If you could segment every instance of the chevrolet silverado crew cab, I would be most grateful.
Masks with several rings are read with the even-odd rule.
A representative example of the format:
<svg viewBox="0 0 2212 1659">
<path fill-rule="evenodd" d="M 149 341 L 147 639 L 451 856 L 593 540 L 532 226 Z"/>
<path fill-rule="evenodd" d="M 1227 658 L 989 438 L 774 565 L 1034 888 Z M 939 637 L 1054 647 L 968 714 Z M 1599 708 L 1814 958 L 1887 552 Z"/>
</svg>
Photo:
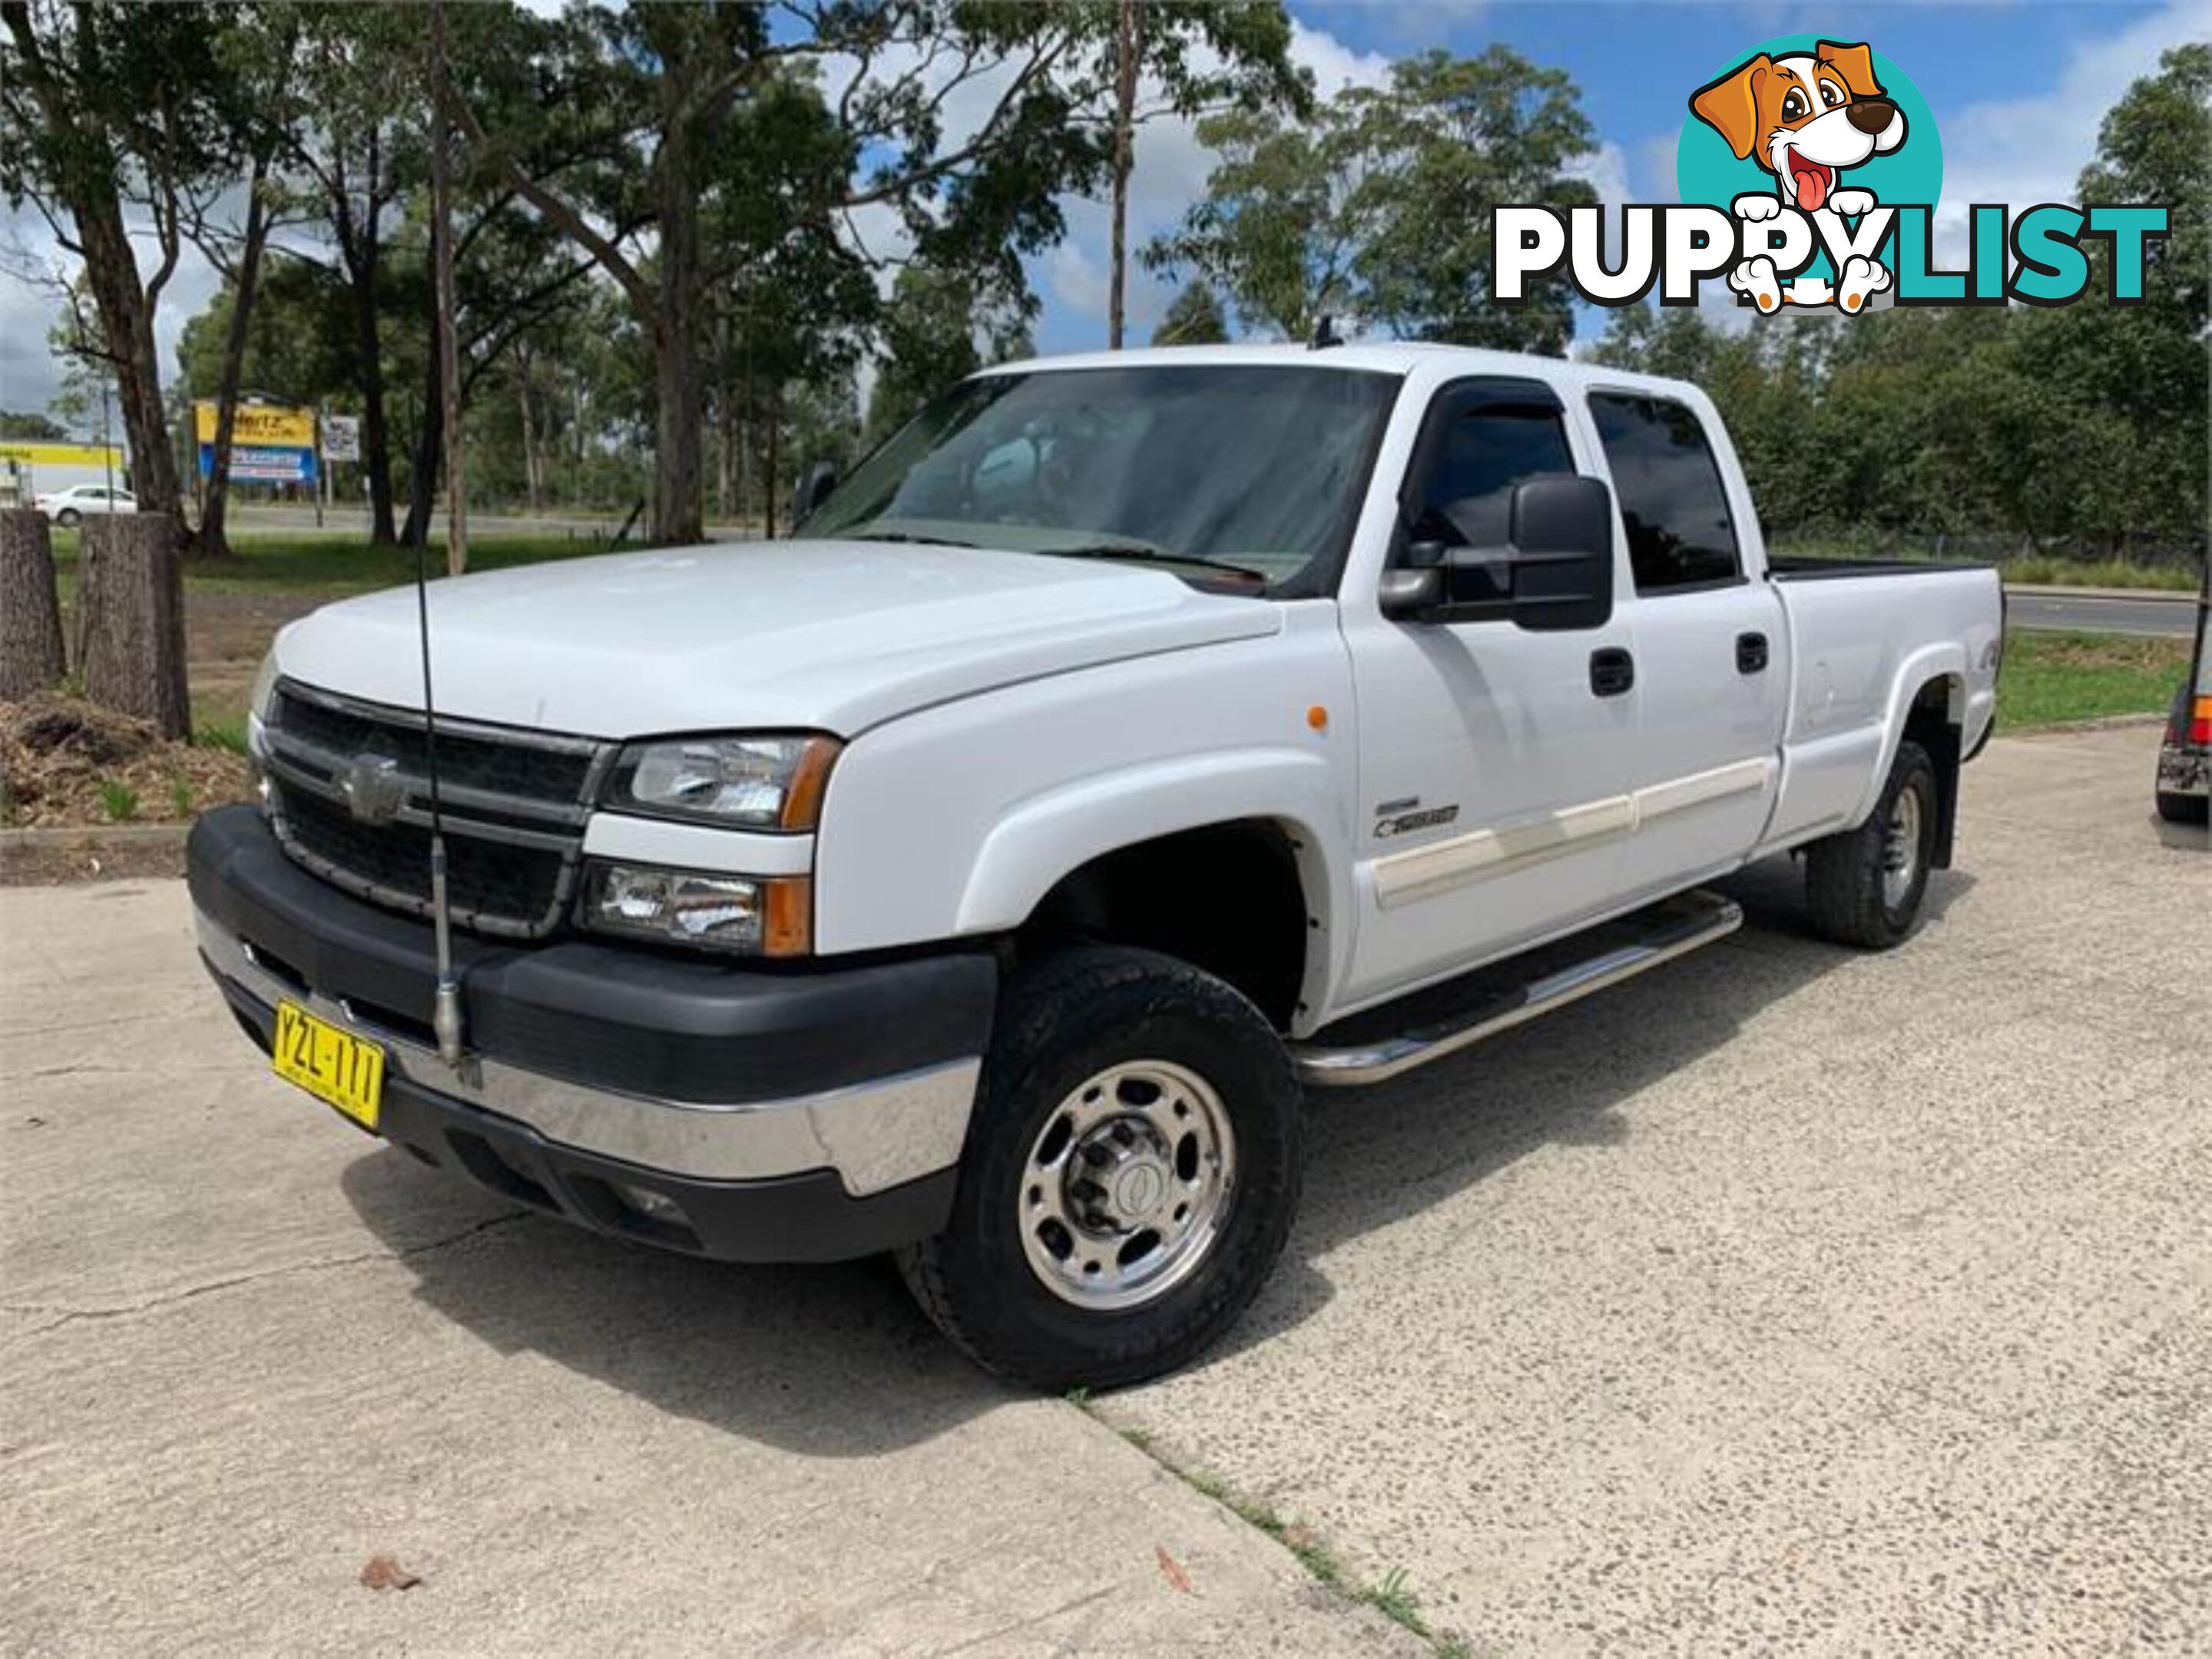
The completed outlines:
<svg viewBox="0 0 2212 1659">
<path fill-rule="evenodd" d="M 1853 946 L 1892 947 L 1912 930 L 1930 870 L 1950 860 L 1960 769 L 1990 732 L 2002 632 L 1999 583 L 1990 569 L 1771 561 L 1728 433 L 1697 388 L 1584 364 L 1434 346 L 1206 347 L 1008 364 L 958 384 L 843 477 L 810 469 L 788 540 L 657 550 L 508 569 L 334 604 L 284 629 L 256 686 L 249 732 L 262 800 L 205 815 L 189 847 L 199 948 L 232 1010 L 280 1072 L 421 1161 L 593 1230 L 718 1259 L 813 1261 L 891 1250 L 928 1315 L 982 1364 L 1044 1388 L 1133 1381 L 1198 1354 L 1251 1302 L 1286 1243 L 1301 1186 L 1300 1087 L 1374 1084 L 1728 933 L 1739 910 L 1700 885 L 1766 854 L 1802 850 L 1814 927 Z M 454 1019 L 441 1020 L 429 842 L 441 834 Z"/>
</svg>

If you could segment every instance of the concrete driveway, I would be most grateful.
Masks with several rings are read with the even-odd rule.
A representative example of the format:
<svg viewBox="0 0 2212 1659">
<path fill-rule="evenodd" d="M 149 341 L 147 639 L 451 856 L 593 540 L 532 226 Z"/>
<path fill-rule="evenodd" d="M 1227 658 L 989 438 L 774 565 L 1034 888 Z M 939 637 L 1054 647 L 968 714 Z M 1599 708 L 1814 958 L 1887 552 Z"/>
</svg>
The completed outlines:
<svg viewBox="0 0 2212 1659">
<path fill-rule="evenodd" d="M 1482 1653 L 2190 1651 L 2212 1644 L 2212 857 L 2149 816 L 2153 729 L 2001 739 L 1968 773 L 1960 870 L 1936 880 L 1929 925 L 1899 952 L 1858 957 L 1808 940 L 1787 863 L 1735 881 L 1753 921 L 1736 939 L 1383 1091 L 1316 1099 L 1306 1212 L 1275 1284 L 1223 1352 L 1182 1376 L 1089 1405 L 1022 1399 L 971 1376 L 936 1342 L 883 1267 L 740 1270 L 657 1256 L 514 1214 L 363 1139 L 265 1073 L 198 979 L 177 884 L 0 892 L 0 1494 L 10 1560 L 0 1642 L 6 1651 L 1316 1651 L 1420 1650 L 1399 1626 L 1322 1592 L 1289 1554 L 1170 1468 L 1305 1528 L 1365 1585 L 1399 1571 L 1431 1624 Z M 377 1551 L 424 1578 L 404 1593 L 356 1582 Z"/>
</svg>

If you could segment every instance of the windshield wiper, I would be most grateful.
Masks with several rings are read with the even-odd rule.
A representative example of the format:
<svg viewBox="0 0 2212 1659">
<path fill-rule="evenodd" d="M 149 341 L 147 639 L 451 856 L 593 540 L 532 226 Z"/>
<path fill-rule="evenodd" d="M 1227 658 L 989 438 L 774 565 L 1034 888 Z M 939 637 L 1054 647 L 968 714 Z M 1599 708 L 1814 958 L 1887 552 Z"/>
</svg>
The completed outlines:
<svg viewBox="0 0 2212 1659">
<path fill-rule="evenodd" d="M 901 532 L 848 532 L 854 538 L 883 542 L 974 549 L 979 547 L 979 544 L 954 538 Z"/>
<path fill-rule="evenodd" d="M 1037 550 L 1049 556 L 1078 558 L 1122 559 L 1138 562 L 1159 562 L 1197 567 L 1264 584 L 1271 580 L 1265 572 L 1200 556 L 1179 554 L 1146 543 L 1131 542 L 1101 542 L 1067 547 L 1052 547 Z"/>
</svg>

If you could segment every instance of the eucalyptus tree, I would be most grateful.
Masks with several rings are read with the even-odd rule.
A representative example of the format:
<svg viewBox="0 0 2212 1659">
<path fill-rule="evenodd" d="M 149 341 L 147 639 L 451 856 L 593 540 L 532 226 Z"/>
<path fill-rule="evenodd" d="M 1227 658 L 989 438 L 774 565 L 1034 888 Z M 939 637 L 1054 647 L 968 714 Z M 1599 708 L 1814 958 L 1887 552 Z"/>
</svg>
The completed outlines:
<svg viewBox="0 0 2212 1659">
<path fill-rule="evenodd" d="M 393 300 L 389 239 L 407 198 L 425 178 L 419 50 L 421 19 L 413 8 L 365 4 L 306 6 L 297 90 L 309 117 L 292 126 L 289 163 L 301 196 L 301 209 L 316 216 L 319 235 L 287 251 L 328 268 L 343 285 L 361 423 L 362 466 L 368 493 L 372 541 L 383 545 L 397 538 L 386 335 Z"/>
<path fill-rule="evenodd" d="M 1203 279 L 1188 283 L 1173 299 L 1151 341 L 1155 346 L 1222 343 L 1229 339 L 1226 317 L 1217 294 Z"/>
<path fill-rule="evenodd" d="M 122 8 L 44 0 L 0 0 L 0 190 L 13 205 L 34 205 L 62 252 L 81 263 L 92 310 L 78 343 L 110 366 L 131 456 L 135 491 L 142 508 L 184 520 L 180 478 L 167 428 L 155 326 L 158 306 L 184 252 L 187 226 L 203 201 L 228 179 L 231 143 L 216 98 L 223 74 L 213 49 L 218 19 L 200 5 Z M 143 265 L 132 241 L 135 225 L 151 230 L 152 264 Z"/>
<path fill-rule="evenodd" d="M 1301 125 L 1265 110 L 1234 110 L 1200 124 L 1200 139 L 1220 154 L 1204 196 L 1177 231 L 1154 241 L 1145 257 L 1157 269 L 1194 271 L 1221 287 L 1247 323 L 1293 338 L 1309 334 L 1331 312 L 1410 337 L 1521 349 L 1563 352 L 1573 332 L 1572 298 L 1561 284 L 1545 285 L 1524 307 L 1497 307 L 1487 295 L 1492 207 L 1510 202 L 1569 206 L 1595 203 L 1595 192 L 1570 169 L 1595 145 L 1572 81 L 1498 46 L 1471 58 L 1433 52 L 1395 62 L 1387 85 L 1345 88 Z"/>
<path fill-rule="evenodd" d="M 303 15 L 298 6 L 278 0 L 274 3 L 237 4 L 216 14 L 211 42 L 220 74 L 212 88 L 217 119 L 228 141 L 228 165 L 244 173 L 242 191 L 227 191 L 191 216 L 185 231 L 227 282 L 229 301 L 215 396 L 217 416 L 193 550 L 204 557 L 228 556 L 227 518 L 234 434 L 249 334 L 270 234 L 285 214 L 283 172 L 305 115 L 299 94 Z"/>
<path fill-rule="evenodd" d="M 834 130 L 843 166 L 817 173 L 818 196 L 787 204 L 795 221 L 829 219 L 872 264 L 913 256 L 939 265 L 1003 270 L 1062 234 L 1060 194 L 1092 185 L 1103 173 L 1110 148 L 1098 127 L 1077 118 L 1103 100 L 1085 9 L 1041 9 L 1003 0 L 888 0 L 875 5 L 797 0 L 772 14 L 750 5 L 586 7 L 542 21 L 537 98 L 501 120 L 463 94 L 451 112 L 483 161 L 538 212 L 591 255 L 622 293 L 650 347 L 655 372 L 654 529 L 665 540 L 694 539 L 702 532 L 702 344 L 710 333 L 708 289 L 721 264 L 706 232 L 716 179 L 738 157 L 773 165 L 762 151 L 736 152 L 727 140 L 738 111 L 795 82 L 810 84 L 828 117 L 805 128 L 807 140 Z M 580 159 L 556 170 L 531 161 L 529 149 L 550 128 Z"/>
<path fill-rule="evenodd" d="M 1128 198 L 1137 131 L 1161 117 L 1219 113 L 1227 109 L 1279 110 L 1301 119 L 1312 110 L 1312 76 L 1292 61 L 1291 21 L 1280 3 L 1220 3 L 1218 0 L 1095 0 L 1091 8 L 1110 72 L 1112 96 L 1107 116 L 1111 143 L 1108 344 L 1115 350 L 1124 344 Z"/>
</svg>

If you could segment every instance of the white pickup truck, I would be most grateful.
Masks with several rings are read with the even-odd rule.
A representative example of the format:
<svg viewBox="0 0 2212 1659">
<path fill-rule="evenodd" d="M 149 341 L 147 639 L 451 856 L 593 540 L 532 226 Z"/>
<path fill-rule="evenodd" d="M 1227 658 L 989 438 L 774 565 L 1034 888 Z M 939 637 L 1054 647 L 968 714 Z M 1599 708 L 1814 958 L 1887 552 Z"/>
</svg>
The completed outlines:
<svg viewBox="0 0 2212 1659">
<path fill-rule="evenodd" d="M 190 843 L 200 950 L 234 1012 L 280 1072 L 422 1161 L 599 1231 L 724 1260 L 826 1260 L 891 1249 L 930 1316 L 982 1364 L 1045 1388 L 1129 1382 L 1196 1355 L 1250 1303 L 1285 1243 L 1301 1186 L 1300 1086 L 1375 1083 L 1729 933 L 1740 913 L 1699 884 L 1785 848 L 1802 852 L 1813 926 L 1837 941 L 1881 949 L 1911 932 L 1930 870 L 1948 863 L 1960 769 L 1990 732 L 2002 632 L 2000 586 L 1986 568 L 1786 564 L 1770 559 L 1729 434 L 1695 387 L 1583 364 L 1432 346 L 1184 349 L 1007 365 L 957 385 L 843 478 L 811 470 L 792 539 L 580 559 L 433 583 L 426 599 L 434 717 L 426 720 L 416 591 L 339 602 L 284 629 L 258 683 L 249 731 L 264 799 L 203 817 Z M 442 821 L 459 1029 L 437 1024 L 428 850 L 434 806 Z"/>
</svg>

